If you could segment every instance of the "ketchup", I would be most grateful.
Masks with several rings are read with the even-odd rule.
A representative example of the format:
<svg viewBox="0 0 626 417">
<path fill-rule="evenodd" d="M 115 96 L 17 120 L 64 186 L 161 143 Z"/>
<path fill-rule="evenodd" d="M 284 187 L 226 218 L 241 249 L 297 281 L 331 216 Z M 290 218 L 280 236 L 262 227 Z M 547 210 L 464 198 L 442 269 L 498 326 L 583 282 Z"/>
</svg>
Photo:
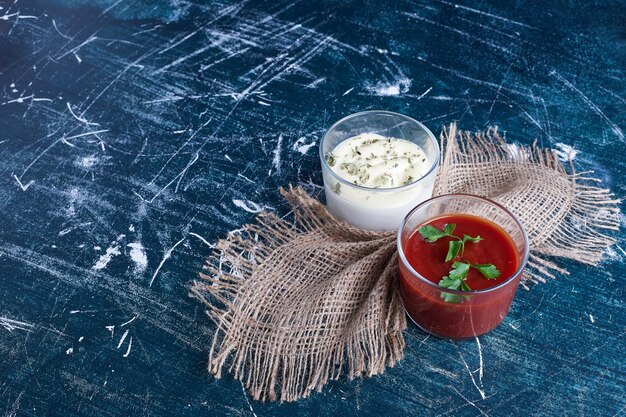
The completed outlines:
<svg viewBox="0 0 626 417">
<path fill-rule="evenodd" d="M 520 256 L 514 241 L 501 227 L 489 220 L 477 216 L 465 214 L 449 214 L 434 218 L 419 226 L 405 241 L 402 249 L 408 262 L 417 273 L 436 285 L 444 276 L 448 275 L 454 261 L 465 261 L 475 264 L 493 263 L 500 272 L 500 276 L 495 279 L 487 279 L 472 267 L 464 281 L 473 291 L 490 289 L 499 285 L 513 276 L 520 266 Z M 469 292 L 465 295 L 445 299 L 442 295 L 442 289 L 430 285 L 414 275 L 404 263 L 400 261 L 400 289 L 405 308 L 409 316 L 424 330 L 438 336 L 450 338 L 467 338 L 487 333 L 496 327 L 507 314 L 521 277 L 521 273 L 511 282 L 493 290 L 477 293 Z M 474 237 L 479 236 L 484 240 L 476 243 L 466 242 L 462 259 L 458 257 L 448 262 L 444 262 L 448 249 L 448 242 L 453 238 L 445 237 L 433 242 L 426 242 L 417 230 L 422 226 L 431 225 L 440 230 L 447 224 L 456 224 L 453 234 L 462 238 L 464 234 Z"/>
</svg>

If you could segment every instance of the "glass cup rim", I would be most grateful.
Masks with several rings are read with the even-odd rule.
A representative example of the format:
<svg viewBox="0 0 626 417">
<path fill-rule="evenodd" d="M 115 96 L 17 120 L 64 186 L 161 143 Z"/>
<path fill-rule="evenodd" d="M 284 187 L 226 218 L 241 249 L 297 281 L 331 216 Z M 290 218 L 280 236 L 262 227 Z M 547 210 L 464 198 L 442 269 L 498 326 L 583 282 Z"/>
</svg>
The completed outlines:
<svg viewBox="0 0 626 417">
<path fill-rule="evenodd" d="M 439 144 L 434 135 L 424 124 L 410 117 L 403 114 L 384 110 L 368 110 L 351 114 L 342 118 L 333 124 L 325 132 L 320 143 L 319 150 L 319 154 L 323 170 L 325 169 L 335 179 L 346 186 L 371 192 L 383 193 L 400 191 L 414 187 L 432 174 L 439 165 L 441 152 Z M 365 116 L 372 113 L 389 115 L 402 118 L 409 122 L 417 124 L 427 135 L 435 147 L 436 153 L 434 160 L 426 174 L 409 184 L 395 187 L 381 188 L 368 187 L 352 183 L 337 174 L 328 164 L 324 155 L 323 146 L 329 133 L 340 124 L 357 117 Z"/>
<path fill-rule="evenodd" d="M 526 266 L 529 256 L 529 239 L 526 231 L 519 219 L 510 211 L 499 203 L 489 199 L 475 195 L 463 193 L 453 193 L 449 194 L 445 194 L 433 197 L 419 204 L 415 207 L 406 215 L 398 229 L 396 239 L 398 256 L 406 268 L 416 277 L 424 283 L 440 291 L 452 294 L 465 295 L 472 295 L 490 293 L 506 286 L 517 278 L 523 271 Z M 402 238 L 402 230 L 412 214 L 425 205 L 434 201 L 452 197 L 467 198 L 482 201 L 497 207 L 504 211 L 507 215 L 511 217 L 522 233 L 524 244 L 524 253 L 519 266 L 515 272 L 507 279 L 496 286 L 490 287 L 484 289 L 467 291 L 455 290 L 442 287 L 425 278 L 414 269 L 407 260 L 401 242 Z"/>
</svg>

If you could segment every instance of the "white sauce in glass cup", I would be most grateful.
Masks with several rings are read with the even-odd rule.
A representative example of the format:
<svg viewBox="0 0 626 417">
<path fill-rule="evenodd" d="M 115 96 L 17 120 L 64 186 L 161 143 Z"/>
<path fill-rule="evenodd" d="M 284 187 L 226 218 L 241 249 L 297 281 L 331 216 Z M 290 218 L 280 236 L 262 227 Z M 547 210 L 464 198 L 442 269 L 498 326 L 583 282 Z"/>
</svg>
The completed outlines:
<svg viewBox="0 0 626 417">
<path fill-rule="evenodd" d="M 439 163 L 439 148 L 436 140 L 430 131 L 420 123 L 406 116 L 395 113 L 380 111 L 369 111 L 348 116 L 333 125 L 325 135 L 320 145 L 320 153 L 327 205 L 330 212 L 356 226 L 375 231 L 395 230 L 412 208 L 431 197 L 436 173 Z"/>
</svg>

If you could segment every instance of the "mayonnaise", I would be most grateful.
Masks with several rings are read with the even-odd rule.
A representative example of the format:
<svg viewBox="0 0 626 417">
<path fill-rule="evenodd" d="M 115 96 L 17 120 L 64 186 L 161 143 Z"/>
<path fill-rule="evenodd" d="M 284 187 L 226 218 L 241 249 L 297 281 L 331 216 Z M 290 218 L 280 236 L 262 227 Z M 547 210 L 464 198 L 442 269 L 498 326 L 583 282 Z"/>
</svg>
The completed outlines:
<svg viewBox="0 0 626 417">
<path fill-rule="evenodd" d="M 327 207 L 332 214 L 354 225 L 371 230 L 392 230 L 398 227 L 405 215 L 414 207 L 432 196 L 436 169 L 432 169 L 433 162 L 419 145 L 404 139 L 386 137 L 373 133 L 364 133 L 346 139 L 339 143 L 329 152 L 325 154 L 326 166 L 322 171 L 324 180 Z M 337 178 L 331 175 L 331 170 L 339 177 L 349 183 L 341 183 Z"/>
<path fill-rule="evenodd" d="M 326 161 L 333 171 L 346 180 L 356 185 L 372 188 L 393 188 L 407 185 L 423 177 L 428 172 L 430 164 L 425 154 L 417 144 L 404 139 L 386 137 L 373 133 L 364 133 L 344 140 L 340 143 L 330 152 L 326 156 Z"/>
</svg>

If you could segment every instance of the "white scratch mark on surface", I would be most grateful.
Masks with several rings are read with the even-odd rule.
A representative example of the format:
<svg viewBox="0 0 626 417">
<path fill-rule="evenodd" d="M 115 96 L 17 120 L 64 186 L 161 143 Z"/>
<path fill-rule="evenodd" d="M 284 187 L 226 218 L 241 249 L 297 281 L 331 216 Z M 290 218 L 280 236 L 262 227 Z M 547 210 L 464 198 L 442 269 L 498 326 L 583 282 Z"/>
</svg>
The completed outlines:
<svg viewBox="0 0 626 417">
<path fill-rule="evenodd" d="M 101 255 L 97 262 L 96 262 L 92 268 L 94 270 L 100 270 L 105 268 L 111 260 L 112 258 L 121 254 L 119 247 L 118 242 L 122 240 L 126 235 L 122 234 L 117 237 L 115 242 L 108 248 L 106 250 L 105 254 Z"/>
<path fill-rule="evenodd" d="M 418 344 L 418 348 L 422 346 L 430 337 L 432 335 L 428 334 L 422 341 L 421 339 L 419 346 Z"/>
<path fill-rule="evenodd" d="M 354 89 L 355 88 L 351 88 L 347 90 L 341 95 L 344 96 L 345 96 L 352 92 Z"/>
<path fill-rule="evenodd" d="M 458 380 L 458 376 L 454 373 L 444 369 L 431 365 L 427 365 L 428 369 L 439 374 L 451 379 Z"/>
<path fill-rule="evenodd" d="M 567 162 L 568 161 L 574 160 L 578 153 L 579 152 L 572 147 L 572 146 L 562 143 L 556 143 L 556 147 L 558 148 L 556 151 L 559 160 Z"/>
<path fill-rule="evenodd" d="M 201 54 L 214 47 L 215 45 L 212 43 L 201 48 L 185 56 L 179 58 L 169 64 L 162 67 L 153 72 L 153 74 L 158 74 L 167 70 L 197 55 Z"/>
<path fill-rule="evenodd" d="M 111 332 L 111 337 L 115 336 L 114 335 L 115 326 L 113 325 L 108 325 L 110 326 L 105 326 L 106 329 Z"/>
<path fill-rule="evenodd" d="M 444 67 L 430 62 L 418 56 L 416 59 L 429 63 L 433 67 L 452 74 L 459 78 L 472 82 L 476 84 L 485 86 L 490 87 L 496 90 L 499 88 L 503 91 L 509 92 L 513 94 L 531 99 L 535 98 L 532 95 L 522 91 L 510 88 L 502 87 L 499 84 L 475 78 L 470 77 L 457 70 L 449 68 Z M 491 100 L 484 100 L 484 102 L 491 102 Z"/>
<path fill-rule="evenodd" d="M 127 325 L 135 321 L 138 317 L 138 315 L 135 315 L 134 317 L 127 321 L 121 324 L 120 327 L 126 326 Z"/>
<path fill-rule="evenodd" d="M 94 166 L 100 160 L 95 156 L 91 155 L 89 156 L 83 157 L 79 159 L 76 161 L 76 165 L 83 168 L 90 168 Z"/>
<path fill-rule="evenodd" d="M 300 152 L 302 155 L 306 155 L 310 148 L 316 145 L 316 141 L 314 141 L 310 143 L 305 143 L 306 138 L 305 137 L 301 137 L 295 142 L 293 146 L 293 150 Z"/>
<path fill-rule="evenodd" d="M 464 365 L 470 376 L 472 382 L 478 391 L 482 399 L 486 399 L 486 395 L 483 389 L 477 384 L 476 380 L 467 363 L 459 351 L 459 355 Z"/>
<path fill-rule="evenodd" d="M 626 139 L 620 127 L 618 126 L 603 113 L 601 109 L 577 88 L 555 70 L 554 70 L 549 74 L 554 76 L 571 90 L 577 93 L 588 106 L 608 124 L 611 129 L 618 138 L 624 142 L 626 142 Z"/>
<path fill-rule="evenodd" d="M 146 269 L 148 264 L 148 261 L 145 249 L 141 242 L 128 243 L 127 247 L 131 248 L 130 252 L 130 256 L 134 264 L 134 272 L 137 274 L 143 273 Z"/>
<path fill-rule="evenodd" d="M 58 33 L 64 38 L 68 40 L 72 40 L 72 38 L 71 37 L 64 34 L 60 31 L 55 20 L 56 19 L 52 19 L 52 22 L 53 26 L 57 32 Z"/>
<path fill-rule="evenodd" d="M 109 131 L 109 129 L 101 129 L 103 130 L 92 131 L 79 134 L 67 137 L 63 135 L 63 139 L 67 140 L 92 135 L 96 135 L 97 137 L 97 134 L 104 133 Z"/>
<path fill-rule="evenodd" d="M 119 341 L 118 346 L 117 344 L 117 349 L 119 349 L 122 345 L 128 335 L 129 331 L 129 329 L 127 329 L 123 334 Z"/>
<path fill-rule="evenodd" d="M 22 392 L 20 392 L 11 406 L 11 409 L 7 412 L 6 417 L 16 417 L 17 413 L 20 408 L 20 404 L 21 398 L 24 392 L 23 390 Z"/>
<path fill-rule="evenodd" d="M 67 107 L 73 117 L 80 122 L 86 125 L 100 126 L 99 125 L 99 124 L 94 122 L 90 122 L 83 117 L 79 117 L 79 116 L 75 114 L 69 102 L 67 102 Z"/>
<path fill-rule="evenodd" d="M 120 249 L 119 251 L 119 246 L 113 246 L 106 249 L 106 253 L 100 256 L 98 260 L 91 269 L 96 270 L 101 270 L 105 268 L 111 260 L 114 257 L 121 254 Z"/>
<path fill-rule="evenodd" d="M 239 207 L 248 212 L 253 213 L 258 213 L 269 207 L 263 206 L 249 200 L 232 199 L 233 203 L 238 207 Z"/>
<path fill-rule="evenodd" d="M 84 340 L 84 336 L 80 336 L 78 340 L 78 342 L 82 342 Z"/>
<path fill-rule="evenodd" d="M 403 13 L 408 17 L 445 29 L 458 34 L 464 37 L 472 40 L 486 45 L 492 49 L 497 50 L 504 52 L 507 56 L 516 55 L 513 51 L 496 43 L 491 42 L 479 36 L 475 36 L 472 32 L 468 32 L 458 29 L 457 27 L 445 25 L 438 22 L 423 17 L 418 14 L 412 13 Z"/>
<path fill-rule="evenodd" d="M 123 355 L 124 358 L 128 357 L 130 353 L 132 346 L 133 337 L 131 336 L 129 340 L 129 341 L 128 345 L 127 350 Z"/>
<path fill-rule="evenodd" d="M 216 246 L 215 245 L 210 243 L 203 237 L 198 234 L 197 234 L 193 232 L 189 232 L 189 235 L 197 238 L 203 242 L 207 245 L 212 248 Z"/>
<path fill-rule="evenodd" d="M 475 13 L 481 15 L 497 19 L 516 25 L 532 29 L 536 29 L 531 26 L 521 22 L 516 21 L 497 15 L 486 12 L 480 10 L 465 6 L 448 2 L 443 0 L 439 0 L 441 3 L 453 6 L 456 8 L 464 10 Z"/>
<path fill-rule="evenodd" d="M 22 330 L 27 332 L 31 332 L 34 326 L 28 323 L 7 318 L 8 317 L 0 317 L 0 325 L 6 330 L 10 332 L 14 330 Z"/>
<path fill-rule="evenodd" d="M 225 154 L 224 156 L 228 161 L 233 162 L 233 160 L 231 159 L 229 155 Z"/>
<path fill-rule="evenodd" d="M 429 88 L 423 93 L 417 97 L 417 100 L 420 100 L 421 99 L 429 93 L 433 88 L 434 87 L 431 87 Z"/>
<path fill-rule="evenodd" d="M 277 173 L 280 173 L 281 155 L 281 149 L 283 138 L 282 134 L 280 134 L 278 140 L 277 145 L 273 153 L 273 157 L 272 164 L 274 168 L 275 168 Z M 271 168 L 269 174 L 271 175 Z"/>
<path fill-rule="evenodd" d="M 32 180 L 28 182 L 28 183 L 24 185 L 20 180 L 14 173 L 13 176 L 22 190 L 23 191 L 25 191 L 36 181 Z"/>
<path fill-rule="evenodd" d="M 305 49 L 300 53 L 292 55 L 288 53 L 282 53 L 274 57 L 267 59 L 268 65 L 264 68 L 259 76 L 246 88 L 241 93 L 233 94 L 235 100 L 239 101 L 251 94 L 260 92 L 269 84 L 285 75 L 302 68 L 304 64 L 308 62 L 330 43 L 335 40 L 330 35 L 325 38 L 320 40 L 310 49 Z M 296 40 L 296 45 L 310 37 L 309 33 Z"/>
<path fill-rule="evenodd" d="M 248 405 L 250 410 L 254 417 L 258 417 L 255 412 L 249 399 L 245 391 L 245 387 L 243 381 L 240 381 L 242 389 L 242 392 L 246 401 Z"/>
<path fill-rule="evenodd" d="M 51 102 L 54 100 L 47 98 L 35 97 L 33 93 L 30 95 L 25 97 L 21 96 L 15 99 L 9 100 L 0 104 L 0 105 L 4 105 L 14 103 L 23 103 L 27 100 L 31 100 L 31 102 L 37 102 L 44 101 Z"/>
<path fill-rule="evenodd" d="M 380 83 L 374 86 L 366 86 L 366 90 L 371 93 L 380 96 L 397 96 L 404 93 L 408 92 L 410 87 L 412 83 L 410 79 L 403 77 L 391 83 Z"/>
<path fill-rule="evenodd" d="M 138 64 L 144 59 L 150 56 L 155 52 L 152 50 L 138 58 L 133 62 L 127 65 L 112 81 L 107 84 L 93 100 L 87 105 L 83 111 L 80 116 L 83 117 L 86 112 L 90 109 L 93 104 L 99 100 L 102 95 L 132 68 Z M 104 151 L 104 145 L 102 145 L 103 149 Z"/>
<path fill-rule="evenodd" d="M 27 15 L 21 15 L 20 12 L 15 12 L 17 13 L 10 14 L 6 14 L 2 16 L 0 16 L 0 20 L 9 20 L 10 17 L 16 17 L 16 19 L 38 19 L 38 17 L 37 16 Z"/>
<path fill-rule="evenodd" d="M 256 184 L 256 182 L 247 177 L 240 173 L 236 174 L 240 177 L 253 184 Z"/>
<path fill-rule="evenodd" d="M 72 54 L 76 53 L 79 50 L 84 46 L 98 39 L 100 39 L 99 38 L 93 35 L 86 40 L 74 48 L 71 49 L 67 51 L 63 54 L 55 58 L 58 60 L 66 56 L 71 53 Z"/>
<path fill-rule="evenodd" d="M 595 323 L 595 319 L 592 314 L 589 314 L 589 318 L 591 322 L 591 323 Z"/>
<path fill-rule="evenodd" d="M 316 88 L 317 86 L 325 81 L 326 81 L 326 77 L 321 77 L 308 84 L 306 87 L 309 88 Z"/>
<path fill-rule="evenodd" d="M 66 137 L 62 137 L 60 140 L 62 143 L 68 146 L 75 148 L 76 146 L 73 144 L 69 142 L 64 138 Z"/>
<path fill-rule="evenodd" d="M 87 226 L 92 224 L 92 222 L 86 222 L 75 226 L 69 227 L 60 231 L 58 234 L 58 236 L 63 236 L 69 233 L 74 230 L 84 226 Z"/>
<path fill-rule="evenodd" d="M 171 257 L 172 253 L 178 245 L 180 245 L 186 238 L 187 237 L 183 237 L 182 239 L 177 242 L 169 249 L 165 252 L 163 258 L 154 273 L 149 283 L 149 287 L 151 287 L 155 279 L 163 265 L 164 265 L 165 261 Z"/>
<path fill-rule="evenodd" d="M 470 405 L 477 409 L 481 414 L 482 415 L 486 417 L 490 417 L 486 413 L 473 402 L 465 397 L 465 396 L 461 394 L 461 392 L 457 390 L 454 386 L 451 386 L 456 393 L 464 400 Z"/>
<path fill-rule="evenodd" d="M 482 389 L 483 387 L 483 382 L 482 384 L 483 376 L 483 360 L 482 349 L 479 338 L 476 335 L 475 338 L 477 345 L 479 356 L 479 380 L 481 387 Z"/>
</svg>

